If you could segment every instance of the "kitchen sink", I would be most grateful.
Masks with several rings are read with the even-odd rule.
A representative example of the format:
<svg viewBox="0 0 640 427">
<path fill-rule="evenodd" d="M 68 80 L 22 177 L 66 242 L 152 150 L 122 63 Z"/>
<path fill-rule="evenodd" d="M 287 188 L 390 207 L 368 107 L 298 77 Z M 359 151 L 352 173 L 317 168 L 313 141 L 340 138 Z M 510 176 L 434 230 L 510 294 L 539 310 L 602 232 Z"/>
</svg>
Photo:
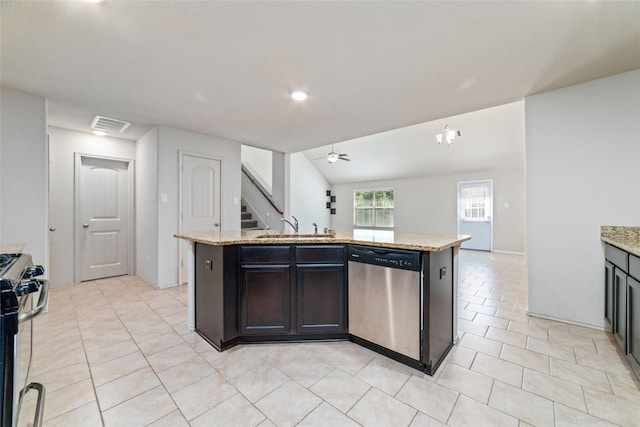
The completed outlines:
<svg viewBox="0 0 640 427">
<path fill-rule="evenodd" d="M 314 233 L 304 234 L 293 234 L 277 233 L 272 234 L 264 234 L 256 236 L 257 238 L 262 239 L 328 239 L 335 238 L 335 234 L 326 233 L 312 234 Z"/>
</svg>

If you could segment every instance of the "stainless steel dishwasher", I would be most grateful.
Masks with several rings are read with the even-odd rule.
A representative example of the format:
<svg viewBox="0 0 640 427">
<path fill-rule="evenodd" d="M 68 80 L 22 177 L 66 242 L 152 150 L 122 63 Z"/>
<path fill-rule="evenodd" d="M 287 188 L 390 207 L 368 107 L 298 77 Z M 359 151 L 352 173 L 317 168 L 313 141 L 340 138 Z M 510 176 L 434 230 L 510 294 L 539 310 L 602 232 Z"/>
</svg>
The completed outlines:
<svg viewBox="0 0 640 427">
<path fill-rule="evenodd" d="M 349 304 L 349 334 L 383 348 L 377 350 L 388 349 L 417 361 L 421 360 L 422 309 L 421 298 L 421 257 L 419 252 L 379 248 L 351 245 L 348 250 Z"/>
</svg>

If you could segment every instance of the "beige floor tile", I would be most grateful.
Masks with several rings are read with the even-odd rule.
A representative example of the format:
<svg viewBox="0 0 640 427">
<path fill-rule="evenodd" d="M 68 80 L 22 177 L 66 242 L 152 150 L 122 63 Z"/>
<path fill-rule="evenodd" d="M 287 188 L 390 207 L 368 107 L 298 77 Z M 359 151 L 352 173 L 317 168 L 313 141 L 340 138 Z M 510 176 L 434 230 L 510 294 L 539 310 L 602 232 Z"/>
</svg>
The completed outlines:
<svg viewBox="0 0 640 427">
<path fill-rule="evenodd" d="M 67 412 L 54 418 L 48 420 L 44 423 L 46 427 L 58 427 L 81 426 L 86 426 L 97 427 L 102 426 L 102 420 L 100 410 L 95 400 L 82 406 Z"/>
<path fill-rule="evenodd" d="M 443 427 L 446 425 L 439 421 L 421 412 L 418 412 L 412 421 L 409 427 Z"/>
<path fill-rule="evenodd" d="M 185 343 L 183 339 L 179 335 L 172 331 L 166 334 L 156 337 L 149 340 L 138 343 L 138 346 L 145 356 L 149 356 L 177 345 L 184 345 Z"/>
<path fill-rule="evenodd" d="M 232 385 L 245 397 L 251 402 L 255 402 L 290 380 L 285 374 L 274 368 L 268 365 L 261 365 L 247 371 L 243 374 L 229 380 Z"/>
<path fill-rule="evenodd" d="M 548 338 L 548 330 L 543 327 L 534 325 L 530 325 L 526 323 L 522 323 L 517 321 L 511 321 L 509 325 L 508 330 L 513 332 L 532 337 L 545 340 Z"/>
<path fill-rule="evenodd" d="M 100 386 L 96 387 L 96 392 L 100 406 L 102 411 L 106 410 L 142 393 L 156 387 L 161 384 L 158 378 L 150 367 L 146 367 L 139 370 L 111 381 Z"/>
<path fill-rule="evenodd" d="M 446 363 L 456 364 L 457 365 L 469 369 L 471 366 L 475 357 L 476 357 L 477 352 L 458 345 L 455 345 L 451 350 L 445 359 Z"/>
<path fill-rule="evenodd" d="M 510 427 L 518 427 L 519 420 L 498 410 L 494 409 L 465 396 L 460 396 L 454 407 L 451 415 L 447 423 L 448 426 L 457 427 L 475 426 Z"/>
<path fill-rule="evenodd" d="M 358 378 L 339 369 L 337 369 L 327 375 L 310 388 L 311 391 L 344 413 L 348 412 L 359 399 L 369 390 L 371 386 Z"/>
<path fill-rule="evenodd" d="M 493 379 L 481 374 L 460 367 L 456 365 L 448 364 L 444 368 L 437 381 L 437 384 L 441 385 L 486 404 L 488 401 L 493 383 Z"/>
<path fill-rule="evenodd" d="M 142 426 L 150 424 L 162 418 L 176 409 L 175 404 L 167 392 L 162 386 L 158 386 L 140 395 L 103 412 L 105 427 L 119 427 Z"/>
<path fill-rule="evenodd" d="M 296 426 L 303 427 L 323 427 L 327 426 L 336 427 L 357 427 L 360 425 L 324 401 Z"/>
<path fill-rule="evenodd" d="M 31 366 L 30 375 L 37 377 L 49 372 L 55 371 L 63 368 L 80 364 L 86 363 L 86 357 L 84 352 L 79 349 L 67 353 L 62 357 L 49 358 L 33 359 Z M 37 345 L 37 341 L 34 345 Z"/>
<path fill-rule="evenodd" d="M 529 337 L 527 344 L 527 350 L 554 357 L 563 360 L 571 362 L 575 362 L 574 350 L 571 346 L 559 344 L 555 344 L 548 341 L 539 339 L 534 337 Z"/>
<path fill-rule="evenodd" d="M 67 386 L 46 394 L 44 417 L 45 420 L 52 419 L 72 410 L 74 410 L 96 400 L 92 382 L 89 378 L 80 382 Z"/>
<path fill-rule="evenodd" d="M 491 315 L 487 315 L 482 313 L 478 313 L 474 318 L 473 322 L 490 326 L 494 328 L 507 329 L 509 324 L 509 320 L 500 318 L 499 317 L 495 317 Z"/>
<path fill-rule="evenodd" d="M 597 353 L 597 349 L 593 339 L 594 338 L 581 336 L 571 334 L 561 333 L 550 331 L 548 340 L 552 343 L 559 344 L 576 348 L 581 349 L 586 352 L 590 352 Z"/>
<path fill-rule="evenodd" d="M 500 356 L 501 359 L 532 369 L 545 373 L 550 373 L 550 359 L 548 356 L 509 345 L 505 345 Z"/>
<path fill-rule="evenodd" d="M 613 374 L 609 374 L 608 377 L 610 379 L 615 395 L 623 398 L 632 402 L 636 402 L 640 405 L 640 380 L 632 374 L 625 376 L 621 376 Z"/>
<path fill-rule="evenodd" d="M 613 390 L 609 378 L 605 372 L 599 370 L 553 358 L 550 358 L 551 375 L 555 377 L 571 381 L 593 389 L 612 394 Z"/>
<path fill-rule="evenodd" d="M 388 394 L 392 396 L 396 394 L 409 378 L 412 375 L 418 371 L 386 357 L 376 357 L 356 375 L 360 379 Z"/>
<path fill-rule="evenodd" d="M 471 322 L 477 313 L 478 312 L 471 311 L 464 309 L 459 309 L 458 312 L 458 319 L 466 320 Z"/>
<path fill-rule="evenodd" d="M 273 365 L 290 378 L 307 388 L 311 387 L 335 369 L 333 365 L 322 362 L 294 362 L 290 363 Z"/>
<path fill-rule="evenodd" d="M 478 313 L 482 313 L 487 315 L 492 316 L 496 313 L 496 308 L 489 305 L 485 304 L 468 303 L 465 308 L 465 310 L 472 311 Z"/>
<path fill-rule="evenodd" d="M 499 357 L 502 347 L 502 343 L 492 340 L 487 339 L 473 335 L 467 334 L 460 340 L 459 345 L 466 348 L 495 357 Z"/>
<path fill-rule="evenodd" d="M 93 367 L 135 352 L 139 352 L 139 349 L 135 342 L 130 338 L 126 339 L 126 340 L 110 345 L 91 350 L 86 352 L 86 355 L 90 366 Z"/>
<path fill-rule="evenodd" d="M 595 416 L 622 426 L 637 426 L 640 419 L 640 405 L 621 398 L 604 393 L 589 389 L 584 390 L 589 414 Z"/>
<path fill-rule="evenodd" d="M 363 397 L 347 414 L 351 418 L 363 425 L 374 427 L 378 426 L 385 427 L 393 425 L 398 427 L 409 426 L 414 417 L 417 412 L 414 408 L 398 400 L 375 388 L 371 388 Z"/>
<path fill-rule="evenodd" d="M 91 368 L 92 375 L 94 384 L 96 387 L 148 366 L 147 360 L 144 357 L 139 351 L 119 358 L 111 360 L 102 364 Z"/>
<path fill-rule="evenodd" d="M 527 336 L 514 332 L 507 330 L 491 327 L 490 327 L 485 337 L 493 340 L 508 344 L 513 346 L 522 348 L 526 348 Z"/>
<path fill-rule="evenodd" d="M 236 389 L 230 384 L 218 373 L 214 373 L 196 382 L 173 393 L 172 396 L 181 411 L 187 420 L 192 420 L 225 400 L 238 393 Z"/>
<path fill-rule="evenodd" d="M 222 357 L 217 357 L 212 360 L 207 359 L 216 370 L 226 378 L 231 379 L 241 375 L 251 369 L 264 363 L 262 359 L 253 355 L 250 348 L 235 347 L 222 353 Z"/>
<path fill-rule="evenodd" d="M 583 427 L 587 426 L 592 427 L 614 427 L 616 425 L 585 413 L 558 403 L 554 403 L 555 411 L 555 417 L 556 427 Z"/>
<path fill-rule="evenodd" d="M 160 379 L 170 393 L 177 391 L 203 378 L 216 373 L 215 369 L 199 355 L 190 360 L 158 373 L 157 374 Z"/>
<path fill-rule="evenodd" d="M 477 323 L 463 319 L 458 319 L 457 325 L 458 331 L 463 332 L 467 334 L 471 334 L 482 337 L 485 335 L 488 329 L 488 325 L 484 325 L 479 323 Z"/>
<path fill-rule="evenodd" d="M 503 382 L 516 387 L 522 387 L 523 367 L 519 365 L 479 353 L 475 359 L 471 368 L 471 370 Z"/>
<path fill-rule="evenodd" d="M 194 357 L 199 356 L 197 352 L 183 342 L 181 345 L 177 345 L 148 356 L 147 359 L 152 368 L 158 373 L 175 366 L 186 362 Z"/>
<path fill-rule="evenodd" d="M 148 427 L 189 427 L 189 424 L 178 409 L 172 412 L 164 416 L 158 420 L 148 425 Z"/>
<path fill-rule="evenodd" d="M 412 376 L 398 393 L 395 397 L 400 400 L 439 421 L 445 423 L 449 417 L 459 394 L 456 392 L 440 385 L 427 380 Z"/>
<path fill-rule="evenodd" d="M 588 367 L 595 367 L 606 372 L 623 377 L 627 377 L 634 374 L 625 357 L 621 352 L 611 352 L 597 353 L 597 354 L 581 352 L 579 349 L 575 351 L 576 358 L 576 362 L 580 365 Z"/>
<path fill-rule="evenodd" d="M 512 386 L 496 381 L 493 388 L 489 402 L 489 406 L 536 426 L 544 427 L 547 426 L 554 426 L 553 402 L 549 400 Z"/>
<path fill-rule="evenodd" d="M 79 363 L 74 365 L 69 366 L 53 371 L 48 372 L 38 376 L 34 375 L 30 376 L 30 380 L 36 382 L 46 385 L 46 389 L 48 393 L 52 392 L 58 389 L 90 378 L 90 372 L 86 363 Z"/>
<path fill-rule="evenodd" d="M 524 371 L 522 389 L 573 408 L 586 412 L 587 410 L 582 387 L 576 383 L 544 374 L 534 370 L 526 369 Z"/>
<path fill-rule="evenodd" d="M 254 427 L 264 420 L 265 416 L 259 411 L 246 399 L 240 393 L 233 396 L 191 421 L 190 426 L 195 427 L 225 426 L 242 427 Z"/>
<path fill-rule="evenodd" d="M 318 406 L 322 401 L 321 399 L 300 385 L 294 382 L 288 382 L 272 392 L 254 405 L 275 424 L 283 427 L 295 425 L 305 417 Z"/>
</svg>

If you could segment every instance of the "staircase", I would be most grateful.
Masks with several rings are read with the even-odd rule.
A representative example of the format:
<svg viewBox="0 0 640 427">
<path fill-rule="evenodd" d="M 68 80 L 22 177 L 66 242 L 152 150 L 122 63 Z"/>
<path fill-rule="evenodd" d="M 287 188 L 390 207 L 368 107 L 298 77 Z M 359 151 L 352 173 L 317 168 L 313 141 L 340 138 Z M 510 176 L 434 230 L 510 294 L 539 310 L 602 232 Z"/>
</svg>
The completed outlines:
<svg viewBox="0 0 640 427">
<path fill-rule="evenodd" d="M 241 229 L 258 229 L 258 225 L 257 220 L 252 218 L 252 213 L 248 212 L 247 213 L 247 209 L 246 205 L 242 205 L 241 208 Z"/>
</svg>

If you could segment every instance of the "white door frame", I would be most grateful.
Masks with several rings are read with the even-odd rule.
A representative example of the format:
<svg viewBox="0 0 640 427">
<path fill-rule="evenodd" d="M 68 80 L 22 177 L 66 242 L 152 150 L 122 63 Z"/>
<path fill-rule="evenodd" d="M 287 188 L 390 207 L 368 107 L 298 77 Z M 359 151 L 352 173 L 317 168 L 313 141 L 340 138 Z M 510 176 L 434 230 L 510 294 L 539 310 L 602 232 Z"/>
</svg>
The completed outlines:
<svg viewBox="0 0 640 427">
<path fill-rule="evenodd" d="M 127 164 L 128 187 L 129 192 L 128 197 L 128 224 L 129 232 L 128 241 L 127 274 L 134 275 L 134 237 L 135 233 L 134 226 L 134 203 L 135 199 L 134 194 L 134 187 L 135 169 L 134 160 L 122 158 L 94 155 L 76 152 L 74 162 L 74 243 L 74 283 L 81 283 L 81 258 L 80 249 L 81 245 L 80 241 L 81 237 L 77 230 L 77 225 L 80 220 L 80 180 L 82 161 L 83 158 L 87 158 L 116 161 L 122 162 Z"/>
<path fill-rule="evenodd" d="M 457 221 L 456 220 L 457 227 L 457 234 L 460 234 L 461 210 L 461 187 L 470 184 L 489 183 L 490 187 L 491 194 L 489 207 L 490 215 L 489 214 L 490 222 L 490 252 L 493 252 L 493 243 L 494 239 L 493 233 L 494 229 L 493 227 L 494 223 L 493 208 L 494 203 L 493 202 L 494 196 L 493 183 L 493 179 L 481 179 L 483 180 L 461 181 L 457 182 L 457 207 L 456 211 Z"/>
<path fill-rule="evenodd" d="M 183 234 L 184 230 L 183 205 L 183 171 L 184 156 L 196 157 L 219 161 L 220 165 L 220 229 L 222 232 L 223 224 L 223 215 L 222 202 L 225 198 L 224 192 L 225 188 L 224 183 L 224 157 L 184 150 L 179 150 L 179 181 L 178 185 L 179 191 L 179 228 L 179 234 Z M 182 284 L 182 277 L 189 277 L 184 274 L 184 270 L 189 262 L 189 257 L 187 253 L 187 259 L 183 259 L 183 251 L 180 246 L 178 249 L 179 256 L 178 275 L 178 284 Z M 180 245 L 185 244 L 191 244 L 190 242 L 179 239 Z"/>
</svg>

